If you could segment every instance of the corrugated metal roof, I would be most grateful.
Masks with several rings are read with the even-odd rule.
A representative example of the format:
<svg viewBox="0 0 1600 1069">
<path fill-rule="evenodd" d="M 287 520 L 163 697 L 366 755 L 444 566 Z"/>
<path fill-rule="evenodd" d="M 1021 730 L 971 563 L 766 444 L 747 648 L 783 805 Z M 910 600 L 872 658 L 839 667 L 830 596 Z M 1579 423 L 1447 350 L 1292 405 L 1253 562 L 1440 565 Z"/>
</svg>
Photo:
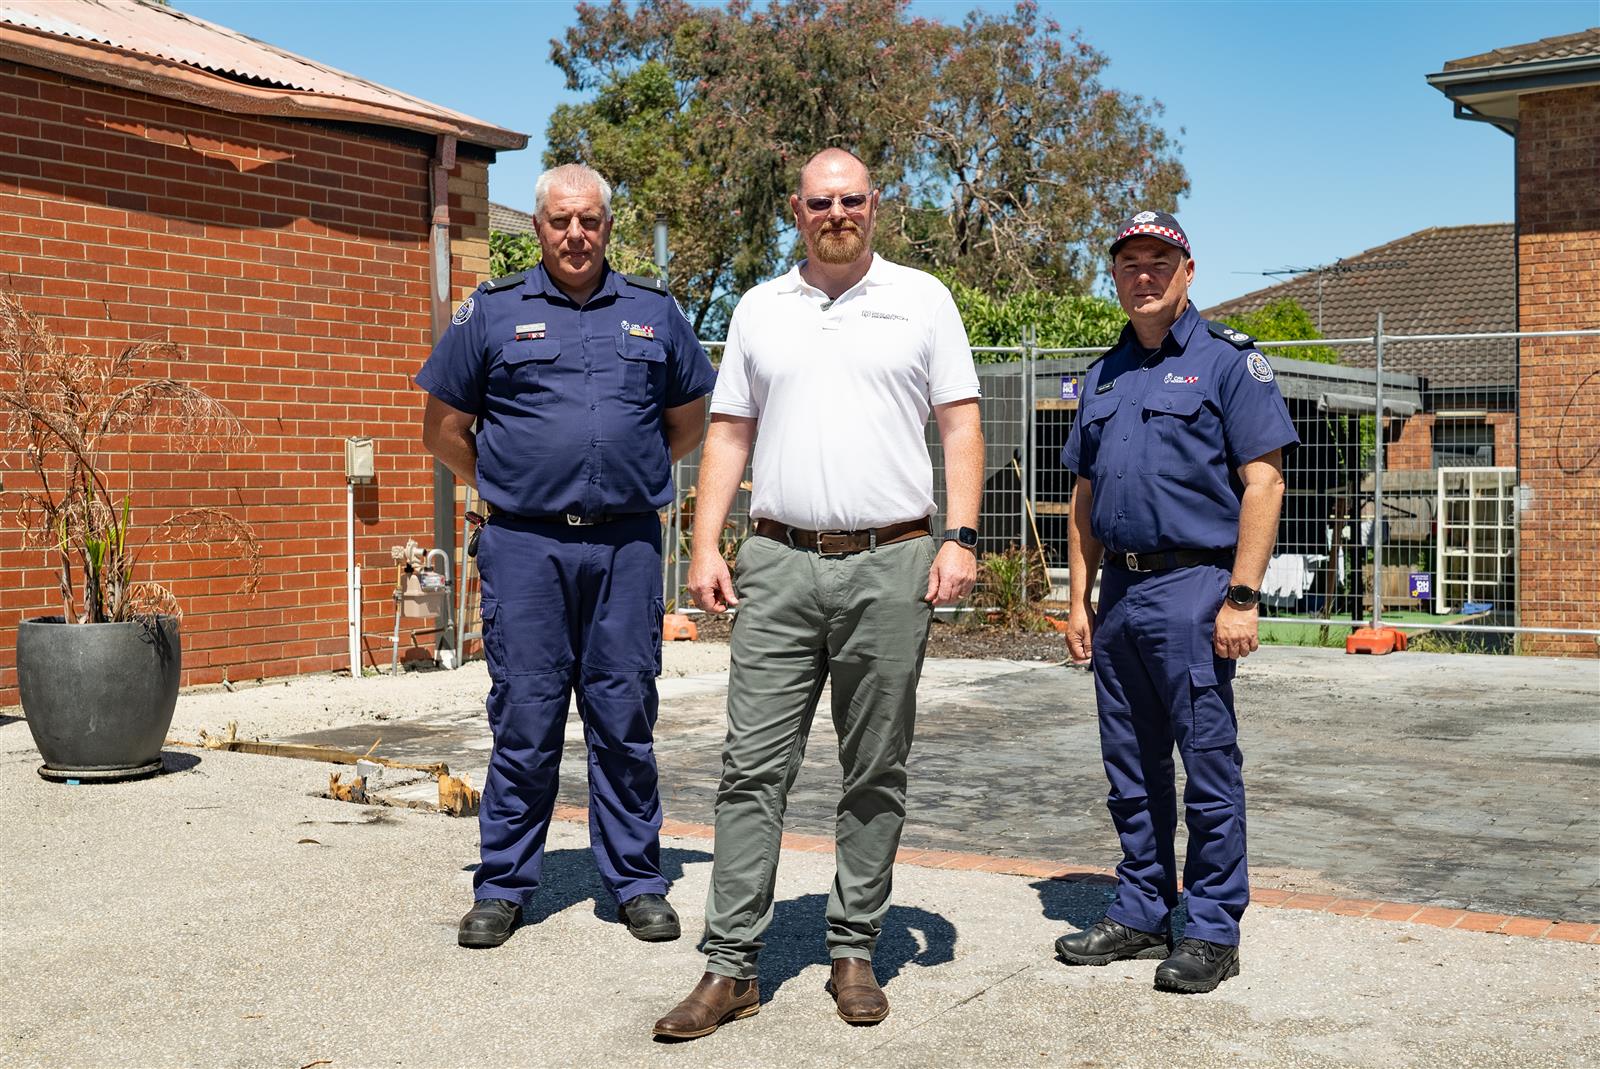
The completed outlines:
<svg viewBox="0 0 1600 1069">
<path fill-rule="evenodd" d="M 127 54 L 163 60 L 258 87 L 272 87 L 427 117 L 443 123 L 508 135 L 492 139 L 504 148 L 508 138 L 526 144 L 525 136 L 327 66 L 169 7 L 130 0 L 0 0 L 0 24 L 24 28 L 54 37 L 93 42 Z"/>
</svg>

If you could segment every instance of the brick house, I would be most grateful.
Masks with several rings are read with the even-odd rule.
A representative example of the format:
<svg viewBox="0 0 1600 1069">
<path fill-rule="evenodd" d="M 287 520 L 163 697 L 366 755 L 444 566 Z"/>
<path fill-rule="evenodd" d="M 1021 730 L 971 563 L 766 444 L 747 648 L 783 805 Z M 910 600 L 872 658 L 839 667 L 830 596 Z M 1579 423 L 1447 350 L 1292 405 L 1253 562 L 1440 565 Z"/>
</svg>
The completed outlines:
<svg viewBox="0 0 1600 1069">
<path fill-rule="evenodd" d="M 230 404 L 256 438 L 253 453 L 223 471 L 197 456 L 134 456 L 145 490 L 133 496 L 134 520 L 194 504 L 232 504 L 259 532 L 266 554 L 266 578 L 258 596 L 239 597 L 237 572 L 224 562 L 154 553 L 153 577 L 175 590 L 184 608 L 184 684 L 284 675 L 347 666 L 343 438 L 370 434 L 377 442 L 377 479 L 357 494 L 357 560 L 363 569 L 366 631 L 383 631 L 392 613 L 390 546 L 412 537 L 427 546 L 453 528 L 451 494 L 420 444 L 420 396 L 409 382 L 455 303 L 488 273 L 487 169 L 498 151 L 522 148 L 526 137 L 328 68 L 167 7 L 117 0 L 95 3 L 0 0 L 0 281 L 71 342 L 107 351 L 157 333 L 187 353 L 179 372 Z M 8 527 L 0 530 L 0 703 L 15 701 L 14 634 L 18 619 L 60 611 L 49 562 Z M 21 480 L 15 458 L 6 458 L 8 480 Z M 367 646 L 368 662 L 388 650 Z"/>
<path fill-rule="evenodd" d="M 1487 123 L 1515 139 L 1516 299 L 1518 329 L 1526 331 L 1600 329 L 1600 111 L 1600 27 L 1451 61 L 1427 80 L 1453 102 L 1456 118 Z M 1523 626 L 1600 629 L 1600 400 L 1600 338 L 1523 339 L 1517 352 L 1520 576 Z M 1592 636 L 1531 636 L 1521 644 L 1524 650 L 1594 656 L 1599 652 Z"/>
<path fill-rule="evenodd" d="M 1441 334 L 1502 332 L 1516 329 L 1515 240 L 1511 223 L 1429 228 L 1209 308 L 1204 314 L 1211 319 L 1251 313 L 1274 301 L 1291 297 L 1307 311 L 1325 338 L 1371 336 L 1380 310 L 1389 334 Z M 1385 347 L 1385 370 L 1415 375 L 1424 381 L 1422 410 L 1391 429 L 1386 443 L 1386 470 L 1424 471 L 1443 466 L 1515 465 L 1516 349 L 1513 340 L 1396 343 Z M 1371 345 L 1341 348 L 1340 362 L 1353 367 L 1373 368 L 1376 356 Z"/>
</svg>

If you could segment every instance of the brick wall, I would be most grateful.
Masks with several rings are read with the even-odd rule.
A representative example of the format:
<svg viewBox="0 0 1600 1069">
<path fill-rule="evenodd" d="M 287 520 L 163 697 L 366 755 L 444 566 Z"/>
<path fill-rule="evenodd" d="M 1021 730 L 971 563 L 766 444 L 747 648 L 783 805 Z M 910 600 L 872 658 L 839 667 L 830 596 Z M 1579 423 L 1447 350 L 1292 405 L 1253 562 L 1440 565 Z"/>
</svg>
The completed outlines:
<svg viewBox="0 0 1600 1069">
<path fill-rule="evenodd" d="M 1521 480 L 1531 497 L 1520 517 L 1521 622 L 1527 626 L 1600 628 L 1600 391 L 1600 342 L 1584 339 L 1523 340 L 1520 352 Z M 1522 96 L 1517 147 L 1519 274 L 1519 328 L 1526 331 L 1600 328 L 1600 120 L 1600 86 Z M 1521 641 L 1523 651 L 1596 656 L 1594 638 L 1531 636 Z"/>
<path fill-rule="evenodd" d="M 237 595 L 239 568 L 200 554 L 153 551 L 151 577 L 173 588 L 184 607 L 185 684 L 326 670 L 347 665 L 344 586 L 345 490 L 341 439 L 363 433 L 377 439 L 378 479 L 357 493 L 357 560 L 365 572 L 365 631 L 386 631 L 391 621 L 392 543 L 431 541 L 431 462 L 419 444 L 421 396 L 408 381 L 429 350 L 427 223 L 431 137 L 369 127 L 243 117 L 113 89 L 0 60 L 0 280 L 68 340 L 103 351 L 155 333 L 181 346 L 187 358 L 173 369 L 229 404 L 255 437 L 252 451 L 225 466 L 195 455 L 133 455 L 135 526 L 196 504 L 228 504 L 256 528 L 265 549 L 267 574 L 257 596 Z M 60 611 L 48 560 L 7 525 L 0 532 L 0 703 L 15 701 L 14 634 L 18 619 Z M 487 271 L 487 161 L 465 146 L 451 183 L 456 295 L 469 291 Z M 366 640 L 368 662 L 387 662 L 386 642 Z M 9 456 L 7 489 L 20 485 L 15 456 Z M 0 502 L 9 514 L 15 494 Z"/>
</svg>

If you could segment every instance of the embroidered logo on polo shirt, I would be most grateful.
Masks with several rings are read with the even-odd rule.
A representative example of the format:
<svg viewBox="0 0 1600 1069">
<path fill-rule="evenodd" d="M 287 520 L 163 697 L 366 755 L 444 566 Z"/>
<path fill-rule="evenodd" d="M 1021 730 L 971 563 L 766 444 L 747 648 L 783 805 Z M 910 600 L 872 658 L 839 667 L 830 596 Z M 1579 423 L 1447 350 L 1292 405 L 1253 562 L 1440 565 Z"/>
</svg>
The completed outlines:
<svg viewBox="0 0 1600 1069">
<path fill-rule="evenodd" d="M 864 317 L 869 318 L 909 322 L 909 317 L 896 313 L 873 310 L 864 310 L 860 313 Z"/>
</svg>

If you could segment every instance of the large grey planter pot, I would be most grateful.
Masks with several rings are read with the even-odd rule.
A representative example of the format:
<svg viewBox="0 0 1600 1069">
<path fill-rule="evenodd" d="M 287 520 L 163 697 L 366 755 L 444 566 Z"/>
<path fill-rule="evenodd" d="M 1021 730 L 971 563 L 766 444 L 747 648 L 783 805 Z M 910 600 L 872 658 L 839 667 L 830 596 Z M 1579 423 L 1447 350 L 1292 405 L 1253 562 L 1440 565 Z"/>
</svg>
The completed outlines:
<svg viewBox="0 0 1600 1069">
<path fill-rule="evenodd" d="M 57 781 L 123 779 L 152 774 L 161 769 L 160 753 L 173 717 L 179 685 L 181 650 L 178 619 L 163 616 L 147 622 L 67 624 L 59 617 L 37 618 L 19 624 L 16 653 L 19 695 L 34 742 L 45 762 L 38 774 Z"/>
</svg>

